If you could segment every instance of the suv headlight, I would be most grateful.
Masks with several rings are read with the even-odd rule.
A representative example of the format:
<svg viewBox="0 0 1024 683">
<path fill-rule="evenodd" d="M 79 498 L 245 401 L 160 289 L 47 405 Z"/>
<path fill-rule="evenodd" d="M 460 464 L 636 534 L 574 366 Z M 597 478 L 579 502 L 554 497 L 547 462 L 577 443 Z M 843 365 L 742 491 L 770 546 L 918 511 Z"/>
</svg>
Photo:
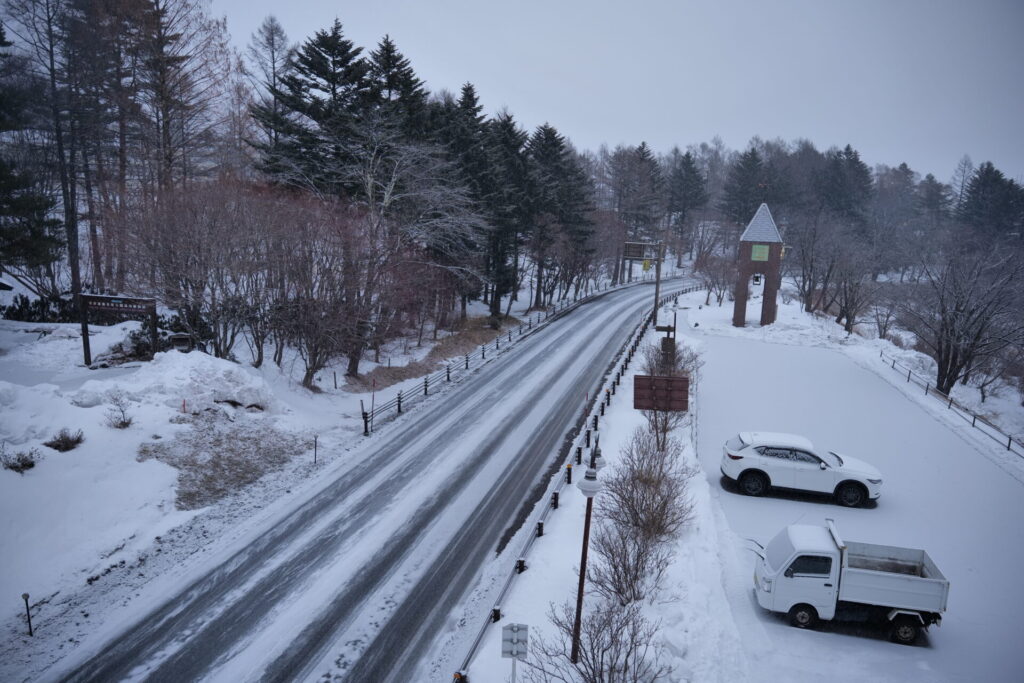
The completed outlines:
<svg viewBox="0 0 1024 683">
<path fill-rule="evenodd" d="M 881 478 L 875 479 L 868 478 L 867 481 L 872 484 L 875 485 L 879 485 L 883 482 Z"/>
</svg>

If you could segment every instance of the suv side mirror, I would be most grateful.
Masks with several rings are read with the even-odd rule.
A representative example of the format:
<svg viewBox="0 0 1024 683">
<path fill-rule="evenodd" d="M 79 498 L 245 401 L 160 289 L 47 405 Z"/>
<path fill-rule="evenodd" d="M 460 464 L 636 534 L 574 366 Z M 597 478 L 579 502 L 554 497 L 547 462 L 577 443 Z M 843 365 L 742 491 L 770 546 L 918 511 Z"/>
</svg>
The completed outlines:
<svg viewBox="0 0 1024 683">
<path fill-rule="evenodd" d="M 792 567 L 785 569 L 784 576 L 788 578 L 792 578 L 794 574 Z"/>
<path fill-rule="evenodd" d="M 820 469 L 822 470 L 826 470 L 828 466 L 827 465 L 824 461 L 822 461 L 818 464 L 820 464 Z"/>
</svg>

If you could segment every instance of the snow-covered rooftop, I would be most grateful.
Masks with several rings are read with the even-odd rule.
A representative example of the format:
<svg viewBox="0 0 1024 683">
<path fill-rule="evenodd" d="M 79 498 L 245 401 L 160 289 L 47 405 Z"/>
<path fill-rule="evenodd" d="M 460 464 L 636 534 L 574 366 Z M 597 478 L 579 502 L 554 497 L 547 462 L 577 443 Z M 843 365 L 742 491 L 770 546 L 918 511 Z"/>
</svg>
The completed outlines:
<svg viewBox="0 0 1024 683">
<path fill-rule="evenodd" d="M 740 241 L 768 243 L 782 243 L 783 241 L 769 209 L 766 203 L 762 203 L 741 236 Z"/>
<path fill-rule="evenodd" d="M 774 432 L 753 431 L 751 432 L 743 432 L 739 435 L 746 443 L 758 446 L 765 445 L 780 447 L 785 447 L 802 449 L 807 450 L 813 450 L 813 446 L 810 440 L 804 437 L 798 435 L 786 433 Z"/>
<path fill-rule="evenodd" d="M 805 551 L 818 552 L 836 547 L 827 527 L 797 524 L 788 526 L 787 530 L 791 544 L 796 551 Z"/>
</svg>

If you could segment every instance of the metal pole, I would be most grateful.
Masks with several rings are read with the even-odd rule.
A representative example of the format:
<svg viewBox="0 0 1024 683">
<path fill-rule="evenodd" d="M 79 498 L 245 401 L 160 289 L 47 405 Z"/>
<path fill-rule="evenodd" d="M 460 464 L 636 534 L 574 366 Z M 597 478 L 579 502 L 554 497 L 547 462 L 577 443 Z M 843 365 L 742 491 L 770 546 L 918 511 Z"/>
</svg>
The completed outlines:
<svg viewBox="0 0 1024 683">
<path fill-rule="evenodd" d="M 588 496 L 587 502 L 579 578 L 577 601 L 572 640 L 571 661 L 574 665 L 579 661 L 579 654 L 581 622 L 587 559 L 593 498 Z"/>
<path fill-rule="evenodd" d="M 516 679 L 516 662 L 517 658 L 516 657 L 512 657 L 512 668 L 511 683 L 515 683 Z"/>
<path fill-rule="evenodd" d="M 29 633 L 30 636 L 34 636 L 31 620 L 31 616 L 29 604 L 29 593 L 23 593 L 22 596 L 25 603 L 27 620 Z"/>
<path fill-rule="evenodd" d="M 663 249 L 663 245 L 659 245 L 658 250 L 657 258 L 655 266 L 656 273 L 655 294 L 655 300 L 653 316 L 653 321 L 656 326 L 658 322 L 658 313 L 660 294 L 661 266 L 661 260 Z"/>
</svg>

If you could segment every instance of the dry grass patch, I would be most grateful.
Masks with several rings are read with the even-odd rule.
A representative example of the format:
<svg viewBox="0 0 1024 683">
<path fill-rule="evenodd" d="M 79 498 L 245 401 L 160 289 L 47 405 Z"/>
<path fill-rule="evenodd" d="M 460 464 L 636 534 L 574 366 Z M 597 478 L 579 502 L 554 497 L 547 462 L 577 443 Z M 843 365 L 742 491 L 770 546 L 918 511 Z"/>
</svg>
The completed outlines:
<svg viewBox="0 0 1024 683">
<path fill-rule="evenodd" d="M 275 429 L 266 418 L 248 416 L 238 422 L 231 421 L 222 412 L 210 410 L 191 417 L 192 428 L 177 435 L 174 439 L 140 445 L 138 456 L 139 461 L 153 458 L 179 469 L 176 505 L 181 510 L 197 509 L 212 504 L 232 492 L 254 483 L 266 473 L 281 468 L 295 455 L 305 450 L 306 445 L 300 437 Z"/>
<path fill-rule="evenodd" d="M 500 330 L 491 329 L 489 316 L 469 317 L 463 326 L 454 334 L 438 341 L 423 360 L 411 362 L 404 366 L 378 367 L 355 378 L 348 378 L 345 388 L 350 391 L 359 392 L 369 391 L 375 382 L 377 391 L 409 379 L 430 374 L 438 369 L 442 361 L 454 357 L 473 353 L 482 345 L 492 343 L 498 335 L 506 338 L 510 329 L 518 329 L 520 321 L 513 317 L 504 318 Z"/>
</svg>

